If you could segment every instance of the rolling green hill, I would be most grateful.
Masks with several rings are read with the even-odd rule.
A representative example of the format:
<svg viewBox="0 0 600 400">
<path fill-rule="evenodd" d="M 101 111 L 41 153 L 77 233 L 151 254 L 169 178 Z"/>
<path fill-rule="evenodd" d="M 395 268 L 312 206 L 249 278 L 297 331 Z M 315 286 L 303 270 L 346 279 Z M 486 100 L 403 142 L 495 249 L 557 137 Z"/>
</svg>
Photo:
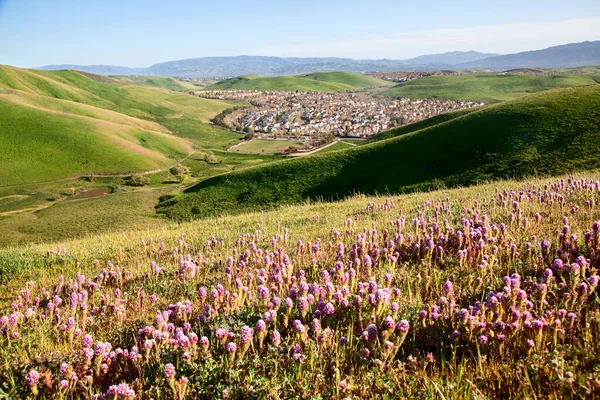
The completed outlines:
<svg viewBox="0 0 600 400">
<path fill-rule="evenodd" d="M 192 90 L 197 90 L 200 88 L 190 83 L 181 81 L 177 79 L 170 77 L 142 76 L 140 75 L 117 75 L 113 76 L 110 76 L 121 81 L 135 84 L 165 89 L 182 92 Z"/>
<path fill-rule="evenodd" d="M 551 89 L 595 84 L 600 82 L 600 76 L 587 74 L 571 74 L 548 76 L 537 76 L 502 74 L 495 75 L 485 74 L 483 75 L 459 76 L 431 76 L 418 79 L 399 84 L 381 93 L 381 95 L 395 97 L 427 98 L 470 100 L 492 103 L 514 99 L 529 94 Z"/>
<path fill-rule="evenodd" d="M 210 126 L 207 121 L 223 109 L 230 107 L 232 103 L 194 98 L 186 94 L 155 88 L 127 84 L 112 78 L 71 71 L 36 71 L 0 66 L 0 157 L 1 161 L 0 180 L 4 186 L 61 179 L 87 173 L 126 173 L 167 167 L 194 150 L 191 142 L 200 147 L 223 147 L 237 139 L 236 134 Z"/>
<path fill-rule="evenodd" d="M 257 75 L 250 75 L 233 78 L 221 81 L 206 88 L 212 90 L 259 90 L 304 91 L 331 92 L 385 86 L 390 86 L 390 82 L 371 77 L 358 74 L 342 72 L 335 72 L 333 73 L 316 73 L 294 76 L 264 77 Z"/>
<path fill-rule="evenodd" d="M 355 192 L 368 193 L 405 192 L 445 186 L 467 185 L 492 179 L 521 177 L 534 174 L 551 175 L 600 167 L 600 85 L 583 87 L 548 91 L 480 109 L 430 127 L 395 138 L 346 150 L 273 164 L 211 178 L 187 190 L 183 194 L 163 198 L 158 207 L 159 211 L 174 219 L 184 219 L 218 213 L 222 210 L 239 210 L 266 208 L 281 204 L 300 202 L 307 198 L 338 199 Z"/>
</svg>

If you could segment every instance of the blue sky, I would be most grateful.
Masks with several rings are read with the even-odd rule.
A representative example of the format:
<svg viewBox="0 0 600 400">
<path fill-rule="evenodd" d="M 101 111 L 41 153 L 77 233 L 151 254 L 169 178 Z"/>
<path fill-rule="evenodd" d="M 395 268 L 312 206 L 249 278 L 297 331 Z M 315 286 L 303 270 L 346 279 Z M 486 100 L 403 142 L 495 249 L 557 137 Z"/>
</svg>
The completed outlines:
<svg viewBox="0 0 600 400">
<path fill-rule="evenodd" d="M 254 1 L 232 0 L 207 1 L 107 0 L 0 0 L 0 63 L 24 67 L 32 67 L 50 64 L 104 64 L 144 67 L 160 62 L 196 57 L 229 55 L 324 56 L 404 59 L 424 54 L 457 50 L 509 53 L 586 40 L 600 40 L 600 0 L 447 1 L 359 0 Z"/>
</svg>

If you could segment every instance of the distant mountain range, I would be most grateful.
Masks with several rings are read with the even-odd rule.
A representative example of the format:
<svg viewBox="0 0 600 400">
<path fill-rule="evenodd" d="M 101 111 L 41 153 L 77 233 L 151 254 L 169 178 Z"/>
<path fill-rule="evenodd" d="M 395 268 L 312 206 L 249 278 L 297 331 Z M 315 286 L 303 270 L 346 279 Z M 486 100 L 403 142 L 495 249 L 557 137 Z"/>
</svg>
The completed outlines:
<svg viewBox="0 0 600 400">
<path fill-rule="evenodd" d="M 455 51 L 446 53 L 438 54 L 425 55 L 405 60 L 405 62 L 421 65 L 436 64 L 444 64 L 450 66 L 454 66 L 463 63 L 471 62 L 486 59 L 492 57 L 499 56 L 499 54 L 493 53 L 482 53 L 474 51 Z"/>
<path fill-rule="evenodd" d="M 553 68 L 576 67 L 600 64 L 600 41 L 588 41 L 584 42 L 550 47 L 542 50 L 528 51 L 514 54 L 504 55 L 462 63 L 456 66 L 459 68 L 480 68 L 497 69 L 532 68 L 544 67 Z"/>
<path fill-rule="evenodd" d="M 460 70 L 478 68 L 497 70 L 520 68 L 561 67 L 573 67 L 600 64 L 600 41 L 593 41 L 556 46 L 541 50 L 530 51 L 507 55 L 501 55 L 472 51 L 425 55 L 405 60 L 357 60 L 345 58 L 296 58 L 256 56 L 208 57 L 173 61 L 156 64 L 146 68 L 133 68 L 117 66 L 95 65 L 50 65 L 37 68 L 44 70 L 73 69 L 103 75 L 127 75 L 172 76 L 194 78 L 223 78 L 254 74 L 270 76 L 305 74 L 316 72 L 327 72 L 340 71 L 361 73 L 366 72 L 386 72 L 406 70 L 421 71 L 433 71 L 447 69 L 456 69 Z"/>
</svg>

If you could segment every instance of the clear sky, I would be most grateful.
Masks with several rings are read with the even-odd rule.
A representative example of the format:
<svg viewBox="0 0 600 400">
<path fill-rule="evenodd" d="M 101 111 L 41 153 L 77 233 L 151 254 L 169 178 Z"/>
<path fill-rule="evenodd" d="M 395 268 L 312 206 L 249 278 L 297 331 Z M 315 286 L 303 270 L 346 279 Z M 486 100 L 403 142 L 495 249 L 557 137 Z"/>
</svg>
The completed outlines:
<svg viewBox="0 0 600 400">
<path fill-rule="evenodd" d="M 163 0 L 0 0 L 0 63 L 24 67 L 33 67 L 51 64 L 102 64 L 143 67 L 161 62 L 189 58 L 230 55 L 319 56 L 404 59 L 424 54 L 460 50 L 508 53 L 588 40 L 600 40 L 600 0 L 496 0 L 462 1 L 438 0 L 303 0 L 219 0 L 209 1 Z"/>
</svg>

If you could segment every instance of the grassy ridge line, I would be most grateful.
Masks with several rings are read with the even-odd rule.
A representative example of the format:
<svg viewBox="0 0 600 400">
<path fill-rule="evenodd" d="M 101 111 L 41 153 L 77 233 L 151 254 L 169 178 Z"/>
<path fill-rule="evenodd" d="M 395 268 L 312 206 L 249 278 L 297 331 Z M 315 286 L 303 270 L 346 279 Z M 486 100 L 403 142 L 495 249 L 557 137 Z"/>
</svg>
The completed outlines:
<svg viewBox="0 0 600 400">
<path fill-rule="evenodd" d="M 333 73 L 320 73 L 292 76 L 270 77 L 269 78 L 256 75 L 250 75 L 224 80 L 205 88 L 211 90 L 271 90 L 292 91 L 296 90 L 303 91 L 332 92 L 376 87 L 383 86 L 390 86 L 389 82 L 374 78 L 357 74 L 341 72 Z"/>
<path fill-rule="evenodd" d="M 488 103 L 510 100 L 526 95 L 550 89 L 596 84 L 600 82 L 600 75 L 582 74 L 572 74 L 548 76 L 537 76 L 502 74 L 498 75 L 486 74 L 484 75 L 458 76 L 431 76 L 418 79 L 399 84 L 387 90 L 380 92 L 381 95 L 395 97 L 426 98 L 451 99 L 481 101 Z"/>
<path fill-rule="evenodd" d="M 180 81 L 174 78 L 168 77 L 152 76 L 154 77 L 134 75 L 116 75 L 111 77 L 123 82 L 131 83 L 137 85 L 141 85 L 181 92 L 192 90 L 198 90 L 198 87 L 186 82 Z"/>
<path fill-rule="evenodd" d="M 336 199 L 355 192 L 367 193 L 402 192 L 430 189 L 442 186 L 468 185 L 492 179 L 523 177 L 532 174 L 553 175 L 599 167 L 597 154 L 600 150 L 600 85 L 549 91 L 477 110 L 444 123 L 395 138 L 347 150 L 287 161 L 211 178 L 185 191 L 182 195 L 164 199 L 158 207 L 159 211 L 174 219 L 185 219 L 210 215 L 227 210 L 238 211 L 299 202 L 307 198 Z"/>
</svg>

